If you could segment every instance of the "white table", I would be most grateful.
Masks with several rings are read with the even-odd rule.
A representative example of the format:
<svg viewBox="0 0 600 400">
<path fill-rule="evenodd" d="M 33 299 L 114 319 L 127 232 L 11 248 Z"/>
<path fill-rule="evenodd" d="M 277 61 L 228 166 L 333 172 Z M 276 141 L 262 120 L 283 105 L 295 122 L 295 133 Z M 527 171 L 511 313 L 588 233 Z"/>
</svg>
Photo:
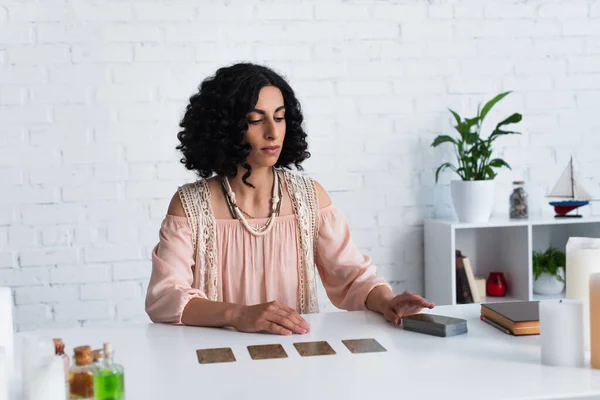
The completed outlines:
<svg viewBox="0 0 600 400">
<path fill-rule="evenodd" d="M 507 335 L 479 320 L 479 304 L 458 306 L 440 306 L 428 312 L 468 319 L 469 333 L 459 336 L 443 338 L 406 331 L 385 322 L 381 316 L 371 312 L 342 312 L 307 315 L 306 319 L 311 323 L 311 333 L 303 336 L 282 337 L 273 335 L 240 333 L 227 329 L 196 328 L 150 324 L 117 325 L 108 327 L 39 332 L 50 338 L 59 336 L 63 338 L 70 354 L 75 346 L 87 344 L 99 349 L 104 341 L 112 341 L 117 361 L 124 365 L 126 372 L 126 393 L 129 400 L 206 398 L 211 399 L 361 399 L 498 399 L 531 399 L 600 398 L 600 370 L 590 369 L 588 353 L 585 368 L 567 368 L 543 366 L 540 362 L 539 336 L 515 337 Z M 198 364 L 195 349 L 231 346 L 238 362 L 218 364 Z M 246 345 L 281 343 L 289 356 L 285 359 L 251 360 Z M 337 354 L 329 356 L 301 357 L 293 346 L 294 341 L 328 341 Z M 341 343 L 341 339 L 374 338 L 388 350 L 382 353 L 353 354 Z"/>
</svg>

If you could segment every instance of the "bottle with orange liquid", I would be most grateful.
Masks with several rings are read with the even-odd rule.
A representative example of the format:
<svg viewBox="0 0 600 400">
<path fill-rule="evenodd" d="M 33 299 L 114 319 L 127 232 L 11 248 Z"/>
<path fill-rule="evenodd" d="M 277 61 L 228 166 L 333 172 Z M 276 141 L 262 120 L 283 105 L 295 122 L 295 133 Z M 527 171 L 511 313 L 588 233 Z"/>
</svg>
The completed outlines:
<svg viewBox="0 0 600 400">
<path fill-rule="evenodd" d="M 94 400 L 94 371 L 92 363 L 92 354 L 90 346 L 82 346 L 74 348 L 74 357 L 75 363 L 70 370 L 69 378 L 70 400 Z"/>
</svg>

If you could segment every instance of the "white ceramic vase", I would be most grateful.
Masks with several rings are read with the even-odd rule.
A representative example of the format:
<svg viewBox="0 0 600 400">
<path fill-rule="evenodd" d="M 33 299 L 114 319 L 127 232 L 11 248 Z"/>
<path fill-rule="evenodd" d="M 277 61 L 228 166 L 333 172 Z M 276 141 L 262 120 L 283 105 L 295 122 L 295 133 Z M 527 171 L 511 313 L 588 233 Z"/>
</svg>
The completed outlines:
<svg viewBox="0 0 600 400">
<path fill-rule="evenodd" d="M 533 289 L 534 293 L 541 295 L 557 295 L 563 292 L 565 285 L 564 281 L 565 275 L 564 267 L 560 267 L 558 271 L 559 276 L 564 280 L 562 282 L 554 276 L 544 272 L 540 275 L 538 279 L 534 279 L 533 285 Z"/>
<path fill-rule="evenodd" d="M 469 181 L 455 180 L 451 182 L 451 195 L 454 209 L 460 222 L 485 222 L 489 220 L 493 208 L 495 197 L 495 180 L 483 180 Z"/>
</svg>

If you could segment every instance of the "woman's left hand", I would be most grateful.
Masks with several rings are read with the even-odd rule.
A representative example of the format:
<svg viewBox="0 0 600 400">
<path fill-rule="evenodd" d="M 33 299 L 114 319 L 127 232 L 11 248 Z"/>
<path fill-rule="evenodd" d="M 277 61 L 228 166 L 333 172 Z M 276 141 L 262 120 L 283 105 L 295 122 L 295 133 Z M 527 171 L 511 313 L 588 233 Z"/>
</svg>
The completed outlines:
<svg viewBox="0 0 600 400">
<path fill-rule="evenodd" d="M 390 299 L 384 309 L 383 313 L 386 319 L 396 325 L 400 325 L 401 318 L 408 315 L 416 314 L 424 308 L 432 309 L 434 307 L 434 303 L 425 299 L 418 295 L 409 292 L 405 292 Z"/>
</svg>

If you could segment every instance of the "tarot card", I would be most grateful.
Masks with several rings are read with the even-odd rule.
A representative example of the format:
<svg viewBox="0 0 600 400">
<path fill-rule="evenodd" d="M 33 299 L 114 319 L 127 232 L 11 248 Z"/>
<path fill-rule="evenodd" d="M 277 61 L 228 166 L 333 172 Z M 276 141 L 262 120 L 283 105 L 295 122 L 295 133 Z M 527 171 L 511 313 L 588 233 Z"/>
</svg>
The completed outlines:
<svg viewBox="0 0 600 400">
<path fill-rule="evenodd" d="M 341 340 L 344 344 L 352 353 L 356 354 L 360 353 L 383 352 L 388 351 L 378 342 L 372 338 L 365 339 Z"/>
<path fill-rule="evenodd" d="M 318 341 L 316 342 L 302 342 L 294 343 L 295 347 L 301 356 L 306 357 L 310 356 L 327 355 L 332 355 L 337 353 L 333 349 L 328 342 L 324 341 Z"/>
<path fill-rule="evenodd" d="M 288 356 L 281 344 L 271 344 L 267 345 L 259 345 L 247 346 L 252 359 L 255 360 L 270 359 L 283 358 L 287 358 Z"/>
<path fill-rule="evenodd" d="M 209 349 L 200 349 L 196 350 L 199 363 L 202 364 L 218 363 L 231 362 L 235 362 L 236 360 L 231 348 L 213 348 Z"/>
</svg>

